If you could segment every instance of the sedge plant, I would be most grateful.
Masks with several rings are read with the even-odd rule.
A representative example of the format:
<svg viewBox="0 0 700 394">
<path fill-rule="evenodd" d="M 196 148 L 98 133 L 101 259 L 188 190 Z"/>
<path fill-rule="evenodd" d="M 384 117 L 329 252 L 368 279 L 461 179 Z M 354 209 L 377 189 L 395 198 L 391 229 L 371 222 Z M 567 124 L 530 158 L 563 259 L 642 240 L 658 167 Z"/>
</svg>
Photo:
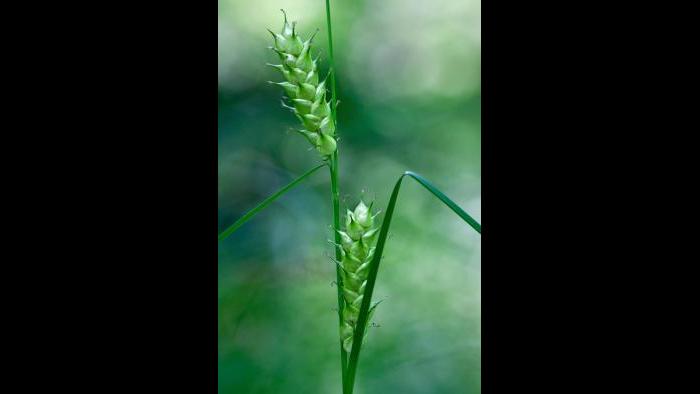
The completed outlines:
<svg viewBox="0 0 700 394">
<path fill-rule="evenodd" d="M 273 39 L 270 49 L 277 53 L 280 62 L 268 65 L 278 70 L 283 80 L 271 83 L 281 87 L 287 99 L 282 105 L 291 111 L 299 121 L 299 128 L 295 130 L 306 139 L 321 157 L 322 163 L 312 168 L 264 200 L 219 234 L 219 241 L 224 240 L 263 209 L 323 167 L 329 168 L 335 254 L 339 331 L 339 350 L 341 362 L 342 394 L 352 394 L 361 349 L 369 327 L 369 323 L 378 303 L 372 304 L 372 296 L 377 277 L 379 267 L 402 181 L 407 176 L 413 179 L 447 206 L 475 231 L 481 234 L 481 225 L 429 181 L 416 173 L 407 171 L 400 175 L 392 191 L 381 226 L 377 224 L 378 213 L 373 211 L 373 204 L 366 205 L 362 200 L 351 210 L 347 210 L 342 228 L 341 223 L 339 197 L 338 151 L 335 78 L 330 6 L 329 0 L 325 0 L 330 72 L 322 80 L 319 75 L 319 59 L 313 57 L 312 45 L 315 34 L 305 40 L 298 34 L 295 22 L 290 23 L 285 12 L 282 30 L 278 33 L 269 30 Z M 330 86 L 331 100 L 326 97 Z"/>
</svg>

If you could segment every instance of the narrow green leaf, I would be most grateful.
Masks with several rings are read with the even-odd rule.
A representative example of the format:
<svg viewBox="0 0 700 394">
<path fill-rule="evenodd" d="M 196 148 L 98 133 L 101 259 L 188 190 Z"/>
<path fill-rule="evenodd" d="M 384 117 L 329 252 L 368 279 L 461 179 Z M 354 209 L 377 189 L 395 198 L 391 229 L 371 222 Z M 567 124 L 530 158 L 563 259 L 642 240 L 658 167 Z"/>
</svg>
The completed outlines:
<svg viewBox="0 0 700 394">
<path fill-rule="evenodd" d="M 469 215 L 460 207 L 445 195 L 431 183 L 420 175 L 410 171 L 406 171 L 402 176 L 402 177 L 407 175 L 413 178 L 432 193 L 466 222 L 475 230 L 481 235 L 481 225 Z"/>
<path fill-rule="evenodd" d="M 313 168 L 282 188 L 266 199 L 235 222 L 225 230 L 219 234 L 218 239 L 220 241 L 224 240 L 246 222 L 269 205 L 269 204 L 290 190 L 321 167 L 328 165 L 324 163 Z"/>
<path fill-rule="evenodd" d="M 410 176 L 439 199 L 475 230 L 481 234 L 481 225 L 438 189 L 431 183 L 421 176 L 410 171 L 406 171 L 400 176 L 395 185 L 388 204 L 377 242 L 375 253 L 370 265 L 367 279 L 367 283 L 354 334 L 353 345 L 348 362 L 345 391 L 346 394 L 352 394 L 357 365 L 361 348 L 369 313 L 372 296 L 380 262 L 390 226 L 394 211 L 396 202 L 402 181 L 405 176 Z"/>
</svg>

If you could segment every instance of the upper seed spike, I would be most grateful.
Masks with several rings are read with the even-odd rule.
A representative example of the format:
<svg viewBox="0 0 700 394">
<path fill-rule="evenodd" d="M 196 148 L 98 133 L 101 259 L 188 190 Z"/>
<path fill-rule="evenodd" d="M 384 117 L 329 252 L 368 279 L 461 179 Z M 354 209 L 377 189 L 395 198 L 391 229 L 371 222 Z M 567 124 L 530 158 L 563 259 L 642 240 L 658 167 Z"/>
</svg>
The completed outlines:
<svg viewBox="0 0 700 394">
<path fill-rule="evenodd" d="M 296 29 L 297 21 L 290 22 L 284 9 L 280 9 L 284 18 L 284 25 L 281 33 L 275 33 L 271 30 L 267 29 L 273 37 L 274 43 L 270 48 L 280 56 L 283 64 L 266 64 L 281 72 L 284 78 L 284 82 L 271 82 L 284 88 L 290 106 L 282 102 L 282 106 L 292 111 L 302 124 L 304 129 L 298 131 L 321 153 L 325 161 L 338 148 L 334 134 L 334 127 L 329 127 L 330 102 L 326 100 L 326 82 L 319 84 L 318 67 L 319 56 L 314 57 L 311 52 L 311 44 L 320 29 L 316 29 L 307 41 L 302 41 Z"/>
</svg>

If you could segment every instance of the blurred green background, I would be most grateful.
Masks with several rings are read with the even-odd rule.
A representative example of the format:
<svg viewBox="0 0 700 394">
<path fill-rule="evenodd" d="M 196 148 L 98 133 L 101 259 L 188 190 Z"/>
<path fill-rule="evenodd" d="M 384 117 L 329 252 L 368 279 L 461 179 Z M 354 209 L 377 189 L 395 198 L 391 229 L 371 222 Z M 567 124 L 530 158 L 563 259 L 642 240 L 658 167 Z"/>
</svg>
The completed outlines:
<svg viewBox="0 0 700 394">
<path fill-rule="evenodd" d="M 384 210 L 397 177 L 407 168 L 424 175 L 480 222 L 480 0 L 385 0 L 365 1 L 331 1 L 337 70 L 341 211 L 362 197 Z M 219 393 L 341 393 L 336 303 L 335 268 L 329 259 L 332 217 L 328 171 L 324 168 L 276 202 L 219 245 Z M 402 188 L 373 299 L 383 301 L 373 319 L 380 327 L 372 328 L 361 355 L 355 393 L 480 393 L 480 236 L 413 180 L 406 179 Z M 287 131 L 298 124 L 293 115 L 279 106 L 283 91 L 265 81 L 281 79 L 265 62 L 276 62 L 276 55 L 267 49 L 272 40 L 265 28 L 280 31 L 283 19 L 279 8 L 284 8 L 304 38 L 320 27 L 314 46 L 321 52 L 322 71 L 328 68 L 324 0 L 219 0 L 219 79 L 218 178 L 219 232 L 271 193 L 320 161 L 318 155 L 301 136 Z"/>
</svg>

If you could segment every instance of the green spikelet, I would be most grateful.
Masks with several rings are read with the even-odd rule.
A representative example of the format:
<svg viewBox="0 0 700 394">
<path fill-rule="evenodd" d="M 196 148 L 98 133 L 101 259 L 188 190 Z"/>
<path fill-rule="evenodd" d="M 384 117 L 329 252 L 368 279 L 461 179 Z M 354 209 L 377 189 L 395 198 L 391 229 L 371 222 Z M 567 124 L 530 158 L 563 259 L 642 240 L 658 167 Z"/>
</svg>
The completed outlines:
<svg viewBox="0 0 700 394">
<path fill-rule="evenodd" d="M 344 304 L 342 313 L 343 321 L 340 328 L 340 337 L 345 351 L 350 352 L 353 344 L 353 335 L 363 298 L 369 266 L 374 253 L 376 237 L 379 229 L 374 225 L 374 218 L 371 211 L 372 204 L 368 207 L 361 200 L 352 212 L 347 210 L 345 231 L 338 231 L 341 237 L 342 249 L 341 271 L 343 283 Z M 375 308 L 376 304 L 370 308 L 368 322 L 370 321 Z"/>
<path fill-rule="evenodd" d="M 277 83 L 271 82 L 282 87 L 291 105 L 283 105 L 293 112 L 300 121 L 303 127 L 297 131 L 307 139 L 318 151 L 324 157 L 331 155 L 336 149 L 335 126 L 331 116 L 331 104 L 326 99 L 326 93 L 325 80 L 319 83 L 318 70 L 318 60 L 311 57 L 311 43 L 314 36 L 303 42 L 296 32 L 296 22 L 289 24 L 285 13 L 284 25 L 281 33 L 270 32 L 274 39 L 274 46 L 270 48 L 280 56 L 281 64 L 269 65 L 282 73 L 285 81 Z"/>
</svg>

